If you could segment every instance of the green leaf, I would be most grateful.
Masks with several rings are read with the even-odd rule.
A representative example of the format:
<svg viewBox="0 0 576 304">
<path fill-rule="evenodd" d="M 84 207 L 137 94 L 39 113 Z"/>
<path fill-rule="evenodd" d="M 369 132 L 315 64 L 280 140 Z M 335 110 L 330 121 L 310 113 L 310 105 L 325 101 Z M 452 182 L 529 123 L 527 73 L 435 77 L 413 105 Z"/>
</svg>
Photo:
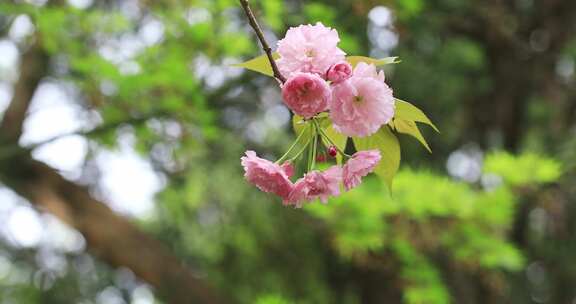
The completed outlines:
<svg viewBox="0 0 576 304">
<path fill-rule="evenodd" d="M 266 54 L 262 55 L 242 63 L 237 64 L 233 64 L 232 66 L 245 68 L 253 71 L 261 73 L 268 76 L 273 76 L 273 71 L 269 61 Z M 276 52 L 272 54 L 275 60 L 279 58 L 279 56 Z"/>
<path fill-rule="evenodd" d="M 382 158 L 378 166 L 376 167 L 374 172 L 385 180 L 389 188 L 392 189 L 392 181 L 399 168 L 401 156 L 400 153 L 400 146 L 398 140 L 388 126 L 383 126 L 378 132 L 368 137 L 360 138 L 353 138 L 354 143 L 357 150 L 379 149 L 382 155 Z"/>
<path fill-rule="evenodd" d="M 393 126 L 399 133 L 410 135 L 417 139 L 431 154 L 432 152 L 430 148 L 425 139 L 421 133 L 417 125 L 414 121 L 401 119 L 394 119 Z"/>
<path fill-rule="evenodd" d="M 362 56 L 347 56 L 346 59 L 354 68 L 359 62 L 364 62 L 369 64 L 373 64 L 377 66 L 389 64 L 393 64 L 398 63 L 401 61 L 396 57 L 389 57 L 378 59 Z"/>
<path fill-rule="evenodd" d="M 411 121 L 424 123 L 430 125 L 437 133 L 439 130 L 423 112 L 415 106 L 410 103 L 396 98 L 395 101 L 395 114 L 394 118 L 399 119 Z"/>
<path fill-rule="evenodd" d="M 262 55 L 242 63 L 234 64 L 232 66 L 245 68 L 254 71 L 261 73 L 268 76 L 273 76 L 273 72 L 269 61 L 268 60 L 267 56 L 264 54 Z M 349 56 L 345 59 L 354 67 L 360 62 L 370 63 L 377 66 L 389 64 L 399 63 L 398 57 L 389 57 L 378 59 L 362 56 Z M 275 60 L 279 58 L 279 54 L 274 51 L 273 56 Z"/>
<path fill-rule="evenodd" d="M 302 131 L 307 125 L 307 123 L 301 116 L 294 114 L 292 118 L 292 126 L 295 134 L 300 134 Z"/>
</svg>

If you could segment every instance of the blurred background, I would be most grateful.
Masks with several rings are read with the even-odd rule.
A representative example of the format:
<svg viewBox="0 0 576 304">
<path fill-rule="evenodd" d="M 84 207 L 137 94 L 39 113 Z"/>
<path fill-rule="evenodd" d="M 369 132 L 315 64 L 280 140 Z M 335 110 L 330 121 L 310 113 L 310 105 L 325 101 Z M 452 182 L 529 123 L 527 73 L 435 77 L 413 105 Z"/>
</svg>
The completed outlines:
<svg viewBox="0 0 576 304">
<path fill-rule="evenodd" d="M 278 158 L 294 138 L 288 110 L 283 106 L 275 80 L 230 65 L 262 54 L 236 0 L 1 0 L 0 5 L 0 263 L 0 303 L 263 303 L 576 303 L 576 18 L 576 0 L 395 0 L 251 1 L 269 42 L 274 45 L 290 26 L 320 21 L 340 31 L 341 47 L 350 55 L 399 56 L 402 63 L 386 66 L 386 77 L 396 96 L 422 108 L 441 130 L 440 135 L 422 125 L 434 154 L 428 153 L 415 139 L 400 135 L 403 161 L 391 194 L 381 180 L 371 177 L 360 187 L 324 205 L 314 204 L 301 209 L 284 208 L 278 199 L 258 191 L 244 181 L 239 159 L 246 149 L 254 149 L 269 159 Z"/>
</svg>

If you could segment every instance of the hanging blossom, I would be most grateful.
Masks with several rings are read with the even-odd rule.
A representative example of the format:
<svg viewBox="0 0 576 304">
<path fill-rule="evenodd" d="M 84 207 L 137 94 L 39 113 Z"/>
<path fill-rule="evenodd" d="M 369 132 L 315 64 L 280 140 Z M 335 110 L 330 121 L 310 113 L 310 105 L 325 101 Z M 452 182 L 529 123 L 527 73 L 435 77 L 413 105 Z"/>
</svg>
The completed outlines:
<svg viewBox="0 0 576 304">
<path fill-rule="evenodd" d="M 338 196 L 340 193 L 340 185 L 342 181 L 342 168 L 338 166 L 332 166 L 332 167 L 322 172 L 316 170 L 309 172 L 303 177 L 296 182 L 287 200 L 283 201 L 285 205 L 293 205 L 297 207 L 301 207 L 303 203 L 312 201 L 318 199 L 325 204 L 330 196 Z"/>
<path fill-rule="evenodd" d="M 365 151 L 360 151 L 354 154 L 343 167 L 343 182 L 346 192 L 357 186 L 361 183 L 361 178 L 371 173 L 381 160 L 381 156 L 379 150 L 367 150 Z"/>
<path fill-rule="evenodd" d="M 394 98 L 392 94 L 392 90 L 385 84 L 383 71 L 377 72 L 374 65 L 361 62 L 355 68 L 351 77 L 345 81 L 334 86 L 330 107 L 330 115 L 334 125 L 335 129 L 348 136 L 365 137 L 373 134 L 380 129 L 381 126 L 388 123 L 394 115 Z"/>
<path fill-rule="evenodd" d="M 324 130 L 326 126 L 332 124 L 336 131 L 351 137 L 365 137 L 373 134 L 390 121 L 394 115 L 395 109 L 392 91 L 385 82 L 384 72 L 376 70 L 375 65 L 360 62 L 354 67 L 346 61 L 345 54 L 338 46 L 339 38 L 337 31 L 318 23 L 314 25 L 301 25 L 288 30 L 285 37 L 278 42 L 277 51 L 280 57 L 276 62 L 279 70 L 287 79 L 281 86 L 283 101 L 290 110 L 304 119 L 302 128 L 297 139 L 284 155 L 274 163 L 258 157 L 255 152 L 249 150 L 241 160 L 246 180 L 265 192 L 277 195 L 282 199 L 284 205 L 298 207 L 316 200 L 326 203 L 330 197 L 340 196 L 342 187 L 348 191 L 360 185 L 362 179 L 376 168 L 382 158 L 379 150 L 370 150 L 358 151 L 352 155 L 348 155 L 337 146 Z M 308 159 L 305 174 L 294 182 L 291 179 L 294 169 L 292 164 L 302 157 Z M 322 171 L 316 168 L 316 162 L 334 162 L 338 153 L 343 160 L 343 164 L 334 165 Z"/>
<path fill-rule="evenodd" d="M 277 51 L 281 57 L 277 61 L 278 68 L 283 75 L 290 78 L 293 73 L 300 72 L 306 72 L 324 75 L 333 64 L 344 60 L 346 53 L 336 46 L 340 40 L 338 33 L 335 29 L 327 28 L 319 22 L 314 25 L 301 25 L 297 27 L 290 28 L 283 39 L 279 40 Z"/>
<path fill-rule="evenodd" d="M 298 72 L 291 76 L 282 87 L 282 94 L 285 104 L 295 113 L 305 118 L 310 118 L 323 111 L 327 110 L 331 97 L 332 92 L 329 86 L 324 79 L 315 74 Z"/>
<path fill-rule="evenodd" d="M 289 179 L 293 172 L 292 166 L 288 163 L 283 166 L 279 166 L 279 165 L 258 157 L 254 151 L 246 151 L 245 156 L 241 158 L 241 163 L 245 171 L 245 178 L 251 183 L 258 187 L 261 191 L 275 194 L 286 199 L 288 198 L 293 189 L 293 184 Z"/>
</svg>

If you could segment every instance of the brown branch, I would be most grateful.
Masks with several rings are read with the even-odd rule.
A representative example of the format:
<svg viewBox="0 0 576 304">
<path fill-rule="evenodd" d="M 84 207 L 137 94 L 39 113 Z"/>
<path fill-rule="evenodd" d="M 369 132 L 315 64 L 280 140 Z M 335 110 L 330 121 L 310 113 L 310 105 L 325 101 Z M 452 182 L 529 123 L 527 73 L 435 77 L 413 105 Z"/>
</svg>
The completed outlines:
<svg viewBox="0 0 576 304">
<path fill-rule="evenodd" d="M 105 134 L 108 132 L 113 131 L 123 126 L 128 125 L 132 126 L 139 125 L 148 121 L 154 118 L 169 117 L 170 113 L 163 111 L 155 111 L 138 116 L 130 117 L 100 125 L 90 130 L 84 131 L 78 131 L 57 135 L 48 139 L 44 141 L 39 142 L 29 146 L 25 146 L 26 150 L 33 150 L 39 147 L 53 142 L 63 138 L 76 135 L 81 136 L 87 137 L 100 135 Z M 1 161 L 1 155 L 0 158 Z"/>
<path fill-rule="evenodd" d="M 155 111 L 147 114 L 107 123 L 96 127 L 90 130 L 84 131 L 81 130 L 54 136 L 43 141 L 26 146 L 21 146 L 17 143 L 9 143 L 1 147 L 0 148 L 0 162 L 4 161 L 7 159 L 12 158 L 20 154 L 24 154 L 43 146 L 54 142 L 60 139 L 76 135 L 86 137 L 95 136 L 107 133 L 125 125 L 137 125 L 149 121 L 150 119 L 170 116 L 170 114 L 164 111 Z"/>
<path fill-rule="evenodd" d="M 127 267 L 140 278 L 155 288 L 159 295 L 171 303 L 223 303 L 220 297 L 161 243 L 140 230 L 126 219 L 116 214 L 104 203 L 92 197 L 88 189 L 64 179 L 52 168 L 31 158 L 30 153 L 17 145 L 30 104 L 39 84 L 46 74 L 49 58 L 37 41 L 21 56 L 20 73 L 19 78 L 14 88 L 14 95 L 0 123 L 0 143 L 14 146 L 22 152 L 12 153 L 0 160 L 0 181 L 23 197 L 40 210 L 50 212 L 66 223 L 79 231 L 85 237 L 88 250 L 95 256 L 114 267 Z M 97 131 L 105 131 L 109 126 Z"/>
<path fill-rule="evenodd" d="M 40 82 L 47 72 L 48 55 L 35 43 L 21 56 L 20 76 L 15 86 L 15 93 L 0 125 L 0 138 L 4 144 L 14 148 L 3 154 L 0 163 L 0 181 L 26 199 L 40 210 L 49 212 L 79 231 L 85 237 L 90 253 L 114 267 L 125 267 L 131 270 L 140 278 L 154 287 L 158 293 L 170 303 L 223 303 L 220 299 L 189 269 L 167 250 L 164 245 L 141 231 L 127 220 L 117 215 L 105 204 L 92 197 L 88 189 L 66 180 L 52 168 L 31 158 L 29 151 L 17 144 L 33 96 Z M 112 124 L 93 129 L 93 133 L 104 132 L 120 124 Z M 146 118 L 135 118 L 134 123 Z"/>
<path fill-rule="evenodd" d="M 20 71 L 20 76 L 14 88 L 14 95 L 9 105 L 4 114 L 4 118 L 0 124 L 0 131 L 2 135 L 2 141 L 7 142 L 17 142 L 22 133 L 23 125 L 25 118 L 33 96 L 41 80 L 44 76 L 46 72 L 48 59 L 43 50 L 35 43 L 21 56 Z"/>
<path fill-rule="evenodd" d="M 0 162 L 0 179 L 6 185 L 28 200 L 37 208 L 51 213 L 80 232 L 86 240 L 89 252 L 114 267 L 125 267 L 131 270 L 140 278 L 154 287 L 159 295 L 171 303 L 223 303 L 218 296 L 185 265 L 176 257 L 172 255 L 162 243 L 142 232 L 127 220 L 113 212 L 107 205 L 91 196 L 88 189 L 66 180 L 52 168 L 43 163 L 34 160 L 28 155 L 18 155 L 10 160 Z"/>
<path fill-rule="evenodd" d="M 280 72 L 276 64 L 272 54 L 272 50 L 265 39 L 262 31 L 249 5 L 248 0 L 239 0 L 242 7 L 248 19 L 251 26 L 254 30 L 261 44 L 263 50 L 267 56 L 272 68 L 274 77 L 283 83 L 287 80 Z"/>
</svg>

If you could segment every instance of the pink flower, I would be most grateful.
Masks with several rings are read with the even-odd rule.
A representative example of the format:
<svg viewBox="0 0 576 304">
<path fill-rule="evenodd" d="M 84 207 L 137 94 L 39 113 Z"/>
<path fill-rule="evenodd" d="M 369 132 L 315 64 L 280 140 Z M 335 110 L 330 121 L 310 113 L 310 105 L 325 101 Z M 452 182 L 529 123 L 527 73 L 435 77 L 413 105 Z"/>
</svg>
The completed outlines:
<svg viewBox="0 0 576 304">
<path fill-rule="evenodd" d="M 261 191 L 275 194 L 281 196 L 285 200 L 293 189 L 293 185 L 288 176 L 294 171 L 290 164 L 285 164 L 281 166 L 264 159 L 258 157 L 254 151 L 246 151 L 245 156 L 241 158 L 241 163 L 244 168 L 247 181 L 257 186 Z"/>
<path fill-rule="evenodd" d="M 319 198 L 323 203 L 327 202 L 328 197 L 333 196 L 338 196 L 340 192 L 339 186 L 342 180 L 342 168 L 337 166 L 333 166 L 323 172 L 317 171 L 311 171 L 297 181 L 294 185 L 294 187 L 287 200 L 283 201 L 285 205 L 294 205 L 297 207 L 301 207 L 304 202 L 308 202 Z"/>
<path fill-rule="evenodd" d="M 355 77 L 366 77 L 373 78 L 381 82 L 385 82 L 385 76 L 383 71 L 382 70 L 378 72 L 376 69 L 375 65 L 371 64 L 368 64 L 364 62 L 359 62 L 356 66 L 353 73 Z"/>
<path fill-rule="evenodd" d="M 336 30 L 326 27 L 319 22 L 314 25 L 302 25 L 290 28 L 283 39 L 278 41 L 277 48 L 280 58 L 276 61 L 281 73 L 288 78 L 294 73 L 299 72 L 306 72 L 315 73 L 324 76 L 329 67 L 335 63 L 344 60 L 345 53 L 336 46 L 340 40 Z"/>
<path fill-rule="evenodd" d="M 354 70 L 352 77 L 346 81 L 334 86 L 333 91 L 333 97 L 330 103 L 330 115 L 336 130 L 348 136 L 363 137 L 368 136 L 378 131 L 381 126 L 389 122 L 394 115 L 394 98 L 392 94 L 392 90 L 384 83 L 384 76 L 383 72 L 377 73 L 374 65 L 370 65 L 360 62 Z"/>
<path fill-rule="evenodd" d="M 343 61 L 333 65 L 330 67 L 326 74 L 326 79 L 330 81 L 335 84 L 338 83 L 342 82 L 346 80 L 351 77 L 352 73 L 352 69 L 351 65 L 347 62 Z"/>
<path fill-rule="evenodd" d="M 343 168 L 343 183 L 346 190 L 347 191 L 357 186 L 361 183 L 361 178 L 372 172 L 377 165 L 381 159 L 381 153 L 377 150 L 368 150 L 356 152 L 347 162 Z"/>
<path fill-rule="evenodd" d="M 298 72 L 292 75 L 282 86 L 282 94 L 285 104 L 295 113 L 305 118 L 309 118 L 327 109 L 331 96 L 330 88 L 326 81 L 315 74 Z"/>
<path fill-rule="evenodd" d="M 281 165 L 281 167 L 284 172 L 288 178 L 291 178 L 293 176 L 294 172 L 294 166 L 289 162 L 285 162 L 285 163 Z"/>
</svg>

